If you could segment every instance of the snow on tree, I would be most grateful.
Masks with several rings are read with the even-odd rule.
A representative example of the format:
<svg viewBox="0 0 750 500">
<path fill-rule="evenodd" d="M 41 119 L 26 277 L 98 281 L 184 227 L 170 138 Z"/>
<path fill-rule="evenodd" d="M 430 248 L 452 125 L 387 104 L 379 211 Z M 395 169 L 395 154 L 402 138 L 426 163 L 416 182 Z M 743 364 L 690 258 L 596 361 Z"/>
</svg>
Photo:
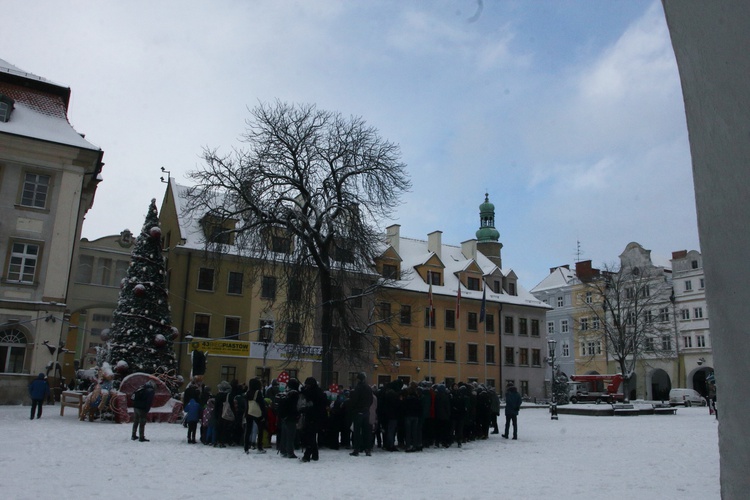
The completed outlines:
<svg viewBox="0 0 750 500">
<path fill-rule="evenodd" d="M 114 312 L 111 330 L 102 334 L 107 340 L 104 358 L 115 367 L 115 371 L 121 376 L 137 372 L 160 375 L 173 391 L 180 385 L 176 373 L 177 363 L 173 343 L 178 333 L 172 325 L 166 285 L 165 263 L 162 256 L 161 233 L 155 199 L 152 199 L 145 222 L 133 248 L 130 265 L 126 277 L 122 280 L 118 305 Z"/>
</svg>

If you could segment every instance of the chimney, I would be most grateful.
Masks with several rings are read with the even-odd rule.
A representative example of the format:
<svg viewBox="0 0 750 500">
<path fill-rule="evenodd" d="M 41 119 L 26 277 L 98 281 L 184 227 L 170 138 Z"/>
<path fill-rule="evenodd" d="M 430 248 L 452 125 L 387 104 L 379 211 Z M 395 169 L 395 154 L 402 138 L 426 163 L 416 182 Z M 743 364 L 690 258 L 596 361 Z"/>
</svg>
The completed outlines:
<svg viewBox="0 0 750 500">
<path fill-rule="evenodd" d="M 441 241 L 442 231 L 438 230 L 428 234 L 428 251 L 435 253 L 438 257 L 442 259 L 441 252 L 442 243 Z"/>
<path fill-rule="evenodd" d="M 400 224 L 394 224 L 386 228 L 386 243 L 392 246 L 395 251 L 399 254 L 400 230 Z"/>
<path fill-rule="evenodd" d="M 580 261 L 576 263 L 576 268 L 575 270 L 577 278 L 584 282 L 589 282 L 594 276 L 598 276 L 601 270 L 593 268 L 591 264 L 591 260 L 587 260 L 585 261 Z"/>
<path fill-rule="evenodd" d="M 477 239 L 471 239 L 461 243 L 461 249 L 463 256 L 467 259 L 476 260 L 477 256 Z"/>
</svg>

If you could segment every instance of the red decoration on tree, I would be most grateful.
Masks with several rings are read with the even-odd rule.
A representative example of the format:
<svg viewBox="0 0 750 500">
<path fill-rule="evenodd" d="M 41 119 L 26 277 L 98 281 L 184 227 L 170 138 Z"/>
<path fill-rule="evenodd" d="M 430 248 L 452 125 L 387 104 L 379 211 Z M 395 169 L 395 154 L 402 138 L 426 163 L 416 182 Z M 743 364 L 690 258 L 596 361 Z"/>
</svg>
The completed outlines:
<svg viewBox="0 0 750 500">
<path fill-rule="evenodd" d="M 289 372 L 283 371 L 278 375 L 277 379 L 279 383 L 283 383 L 285 384 L 289 381 L 290 377 L 288 373 Z"/>
<path fill-rule="evenodd" d="M 105 329 L 101 331 L 100 336 L 101 340 L 105 342 L 109 340 L 111 337 L 111 333 L 110 329 Z"/>
<path fill-rule="evenodd" d="M 151 238 L 156 239 L 160 239 L 162 234 L 161 229 L 157 226 L 155 226 L 150 229 L 149 234 Z"/>
<path fill-rule="evenodd" d="M 179 336 L 179 331 L 176 327 L 172 327 L 171 330 L 171 340 L 176 340 Z"/>
<path fill-rule="evenodd" d="M 128 363 L 123 360 L 121 360 L 116 363 L 115 369 L 118 373 L 123 374 L 127 373 L 129 369 L 129 367 Z"/>
<path fill-rule="evenodd" d="M 154 338 L 154 344 L 158 347 L 162 347 L 166 345 L 167 341 L 164 335 L 160 334 L 157 334 Z"/>
<path fill-rule="evenodd" d="M 139 284 L 135 286 L 133 290 L 135 295 L 139 297 L 142 297 L 146 292 L 146 288 L 143 284 Z"/>
</svg>

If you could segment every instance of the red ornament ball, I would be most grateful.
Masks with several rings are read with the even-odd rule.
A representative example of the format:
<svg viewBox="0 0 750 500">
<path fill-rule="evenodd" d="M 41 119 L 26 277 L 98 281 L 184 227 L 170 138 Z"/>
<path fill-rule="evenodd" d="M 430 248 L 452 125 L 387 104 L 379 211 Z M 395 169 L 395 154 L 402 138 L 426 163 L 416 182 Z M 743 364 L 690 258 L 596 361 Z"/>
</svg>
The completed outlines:
<svg viewBox="0 0 750 500">
<path fill-rule="evenodd" d="M 160 239 L 162 234 L 161 229 L 157 226 L 155 226 L 150 229 L 149 234 L 151 238 L 156 239 Z"/>
<path fill-rule="evenodd" d="M 170 335 L 172 340 L 176 340 L 179 336 L 179 331 L 176 327 L 172 327 L 171 330 L 171 335 Z"/>
<path fill-rule="evenodd" d="M 166 345 L 167 341 L 164 335 L 160 334 L 157 334 L 154 338 L 154 344 L 158 347 L 162 347 Z"/>
<path fill-rule="evenodd" d="M 135 286 L 133 291 L 136 296 L 141 297 L 146 294 L 146 288 L 143 284 L 139 284 Z"/>
<path fill-rule="evenodd" d="M 110 340 L 111 336 L 111 330 L 109 329 L 105 329 L 101 331 L 100 336 L 101 340 L 106 342 L 106 341 Z"/>
<path fill-rule="evenodd" d="M 115 371 L 122 374 L 123 373 L 127 373 L 129 369 L 129 367 L 128 363 L 123 360 L 119 360 L 121 361 L 118 361 L 115 367 Z"/>
</svg>

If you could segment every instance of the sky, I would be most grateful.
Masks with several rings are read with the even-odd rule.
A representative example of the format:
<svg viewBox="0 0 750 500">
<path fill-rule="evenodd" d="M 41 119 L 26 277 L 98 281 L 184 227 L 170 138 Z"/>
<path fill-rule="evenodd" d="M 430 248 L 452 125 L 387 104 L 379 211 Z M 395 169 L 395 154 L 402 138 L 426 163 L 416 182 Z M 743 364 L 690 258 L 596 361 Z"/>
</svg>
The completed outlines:
<svg viewBox="0 0 750 500">
<path fill-rule="evenodd" d="M 660 264 L 668 261 L 672 251 L 699 249 L 691 163 L 679 76 L 661 4 L 655 0 L 505 1 L 460 0 L 355 2 L 337 1 L 102 2 L 83 0 L 4 1 L 4 22 L 0 35 L 0 57 L 19 68 L 72 88 L 68 120 L 104 153 L 103 180 L 82 229 L 89 240 L 141 227 L 151 198 L 163 199 L 162 167 L 179 183 L 190 184 L 187 173 L 200 167 L 203 148 L 237 149 L 251 107 L 276 100 L 310 104 L 348 116 L 361 116 L 386 139 L 399 145 L 414 187 L 380 229 L 397 222 L 403 236 L 424 239 L 429 232 L 441 230 L 444 244 L 457 244 L 474 237 L 485 192 L 495 206 L 504 267 L 514 269 L 523 287 L 534 288 L 553 267 L 590 259 L 595 266 L 612 265 L 630 241 L 640 242 Z"/>
<path fill-rule="evenodd" d="M 244 455 L 242 448 L 220 448 L 186 444 L 186 430 L 180 424 L 148 423 L 144 431 L 150 442 L 130 441 L 131 424 L 78 421 L 74 408 L 66 408 L 64 417 L 59 415 L 59 406 L 45 406 L 42 419 L 29 420 L 29 406 L 0 406 L 0 426 L 3 430 L 3 445 L 0 449 L 3 497 L 14 500 L 128 498 L 185 500 L 233 497 L 301 499 L 322 498 L 334 500 L 400 498 L 419 500 L 511 498 L 530 499 L 686 500 L 691 499 L 711 500 L 720 498 L 719 477 L 718 423 L 705 407 L 678 408 L 676 415 L 644 415 L 625 417 L 559 415 L 559 420 L 551 420 L 546 409 L 522 407 L 518 418 L 518 441 L 505 440 L 491 433 L 488 440 L 467 443 L 461 448 L 427 449 L 420 453 L 390 453 L 375 448 L 371 457 L 350 457 L 347 450 L 321 449 L 319 462 L 302 463 L 273 453 Z"/>
</svg>

